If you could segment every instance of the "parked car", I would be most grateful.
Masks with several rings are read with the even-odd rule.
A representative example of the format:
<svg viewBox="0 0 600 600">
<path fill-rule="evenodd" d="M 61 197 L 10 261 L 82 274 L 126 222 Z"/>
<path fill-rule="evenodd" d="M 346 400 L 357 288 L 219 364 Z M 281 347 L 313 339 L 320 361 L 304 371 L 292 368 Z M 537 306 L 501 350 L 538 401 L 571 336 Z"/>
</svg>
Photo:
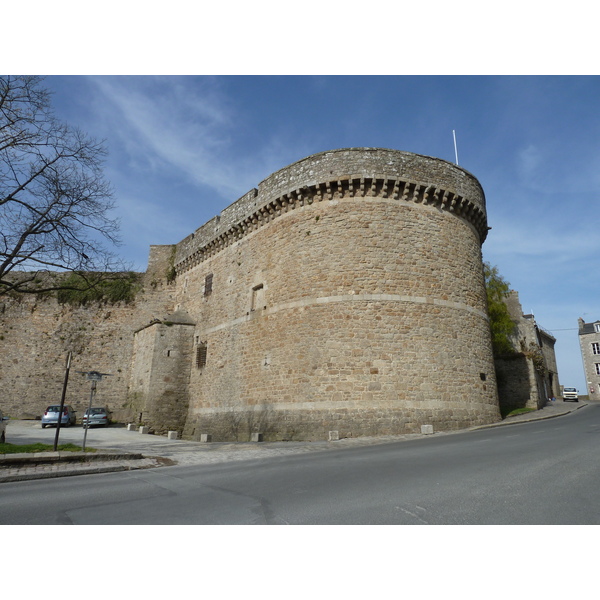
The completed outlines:
<svg viewBox="0 0 600 600">
<path fill-rule="evenodd" d="M 110 419 L 111 415 L 106 407 L 91 407 L 91 414 L 89 420 L 89 426 L 97 425 L 108 426 L 110 423 Z M 85 413 L 82 420 L 82 425 L 85 427 L 88 422 L 88 409 L 86 409 Z"/>
<path fill-rule="evenodd" d="M 60 410 L 60 405 L 52 405 L 47 407 L 41 420 L 42 429 L 49 425 L 56 425 L 58 422 L 58 417 Z M 76 424 L 76 412 L 72 406 L 66 405 L 63 408 L 63 413 L 61 419 L 61 426 L 63 425 L 68 426 Z"/>
<path fill-rule="evenodd" d="M 6 439 L 5 433 L 7 424 L 9 417 L 4 417 L 2 412 L 0 409 L 0 443 L 5 443 Z"/>
</svg>

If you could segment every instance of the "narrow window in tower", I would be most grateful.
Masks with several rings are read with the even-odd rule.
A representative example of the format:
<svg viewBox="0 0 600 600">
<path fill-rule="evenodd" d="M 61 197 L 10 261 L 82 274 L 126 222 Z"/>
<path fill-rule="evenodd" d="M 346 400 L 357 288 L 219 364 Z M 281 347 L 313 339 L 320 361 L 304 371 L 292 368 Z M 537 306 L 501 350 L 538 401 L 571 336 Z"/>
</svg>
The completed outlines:
<svg viewBox="0 0 600 600">
<path fill-rule="evenodd" d="M 207 346 L 206 342 L 202 342 L 197 346 L 196 351 L 196 368 L 201 369 L 206 366 L 207 358 Z"/>
<path fill-rule="evenodd" d="M 213 276 L 212 272 L 211 274 L 206 275 L 205 279 L 204 290 L 204 295 L 205 297 L 210 295 L 212 291 Z"/>
<path fill-rule="evenodd" d="M 252 291 L 252 299 L 251 310 L 253 311 L 258 310 L 264 307 L 264 288 L 263 283 L 259 285 L 254 287 Z"/>
<path fill-rule="evenodd" d="M 600 343 L 592 343 L 591 345 L 593 354 L 598 355 L 600 354 Z"/>
<path fill-rule="evenodd" d="M 600 375 L 600 363 L 595 363 L 595 368 L 596 374 Z"/>
</svg>

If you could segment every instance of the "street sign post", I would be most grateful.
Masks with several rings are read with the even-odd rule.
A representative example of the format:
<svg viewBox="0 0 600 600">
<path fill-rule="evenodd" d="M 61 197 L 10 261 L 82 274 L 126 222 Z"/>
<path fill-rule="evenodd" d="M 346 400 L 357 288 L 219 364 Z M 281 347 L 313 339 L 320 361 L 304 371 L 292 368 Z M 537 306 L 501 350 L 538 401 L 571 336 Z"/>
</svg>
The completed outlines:
<svg viewBox="0 0 600 600">
<path fill-rule="evenodd" d="M 84 429 L 83 448 L 83 452 L 85 452 L 87 433 L 91 417 L 91 410 L 94 397 L 96 393 L 96 386 L 97 382 L 101 381 L 104 376 L 112 376 L 111 374 L 101 373 L 97 371 L 91 371 L 89 372 L 78 372 L 86 375 L 88 380 L 91 380 L 91 388 L 89 404 L 87 411 L 87 420 L 83 424 Z"/>
</svg>

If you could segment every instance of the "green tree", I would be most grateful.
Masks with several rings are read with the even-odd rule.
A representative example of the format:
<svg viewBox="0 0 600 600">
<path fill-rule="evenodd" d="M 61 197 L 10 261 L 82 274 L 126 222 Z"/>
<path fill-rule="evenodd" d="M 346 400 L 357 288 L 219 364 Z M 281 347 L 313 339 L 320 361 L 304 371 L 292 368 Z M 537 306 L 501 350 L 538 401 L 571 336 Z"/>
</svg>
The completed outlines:
<svg viewBox="0 0 600 600">
<path fill-rule="evenodd" d="M 516 325 L 509 313 L 506 300 L 510 292 L 510 285 L 499 273 L 497 267 L 493 267 L 485 261 L 484 266 L 484 274 L 491 331 L 493 351 L 495 356 L 514 354 L 516 351 L 511 340 L 511 338 L 515 331 Z"/>
<path fill-rule="evenodd" d="M 86 281 L 85 273 L 98 272 L 108 273 L 126 270 L 109 249 L 118 242 L 118 222 L 109 215 L 113 207 L 111 186 L 104 178 L 102 167 L 106 151 L 104 145 L 75 128 L 57 120 L 51 107 L 49 91 L 42 86 L 43 78 L 31 76 L 0 76 L 0 295 L 10 292 L 37 293 L 62 289 L 67 278 L 56 273 L 77 272 Z"/>
</svg>

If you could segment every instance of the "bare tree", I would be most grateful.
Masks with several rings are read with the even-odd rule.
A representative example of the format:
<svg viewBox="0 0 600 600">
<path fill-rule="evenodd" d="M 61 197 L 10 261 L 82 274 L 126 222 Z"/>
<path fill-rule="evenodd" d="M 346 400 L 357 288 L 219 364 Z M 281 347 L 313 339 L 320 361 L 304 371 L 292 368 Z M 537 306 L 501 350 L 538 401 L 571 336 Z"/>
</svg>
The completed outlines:
<svg viewBox="0 0 600 600">
<path fill-rule="evenodd" d="M 0 296 L 10 291 L 26 293 L 60 289 L 65 278 L 56 274 L 67 271 L 84 274 L 124 270 L 108 247 L 119 243 L 118 235 L 119 223 L 109 215 L 113 205 L 111 185 L 104 178 L 102 167 L 106 152 L 104 144 L 89 137 L 78 129 L 58 121 L 51 107 L 49 91 L 43 87 L 43 79 L 35 76 L 0 76 Z"/>
</svg>

